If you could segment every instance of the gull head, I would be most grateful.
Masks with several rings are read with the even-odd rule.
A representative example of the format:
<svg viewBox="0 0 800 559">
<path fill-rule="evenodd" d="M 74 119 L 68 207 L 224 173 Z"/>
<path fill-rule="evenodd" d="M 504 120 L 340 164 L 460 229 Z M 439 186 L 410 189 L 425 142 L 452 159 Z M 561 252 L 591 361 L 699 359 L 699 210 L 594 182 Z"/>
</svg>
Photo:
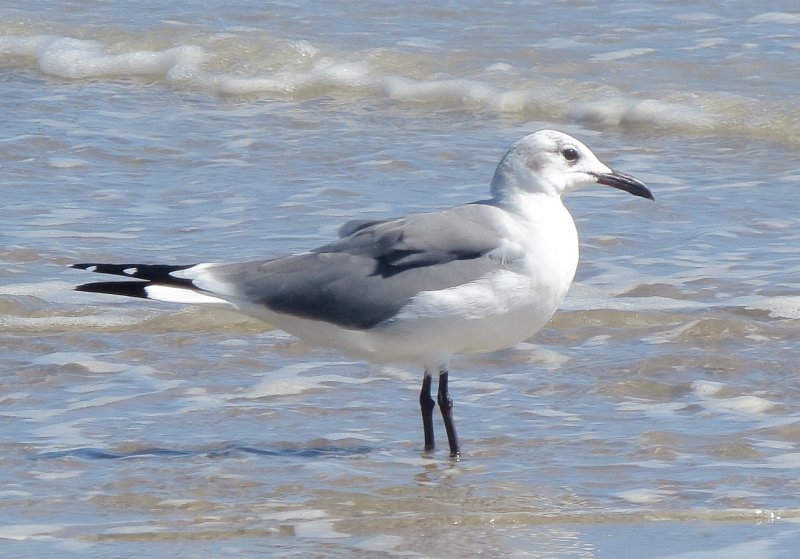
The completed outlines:
<svg viewBox="0 0 800 559">
<path fill-rule="evenodd" d="M 521 139 L 505 154 L 498 166 L 492 181 L 492 195 L 501 198 L 520 192 L 538 193 L 558 197 L 575 188 L 586 185 L 599 184 L 623 190 L 637 196 L 654 200 L 653 195 L 644 183 L 632 176 L 612 169 L 603 163 L 580 141 L 564 133 L 552 130 L 540 130 Z"/>
</svg>

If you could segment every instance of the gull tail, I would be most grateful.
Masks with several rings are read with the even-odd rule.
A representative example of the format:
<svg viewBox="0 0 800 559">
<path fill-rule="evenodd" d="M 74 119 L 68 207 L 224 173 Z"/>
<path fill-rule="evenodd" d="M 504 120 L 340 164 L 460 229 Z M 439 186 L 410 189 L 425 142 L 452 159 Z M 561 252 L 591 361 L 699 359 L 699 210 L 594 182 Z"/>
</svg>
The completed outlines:
<svg viewBox="0 0 800 559">
<path fill-rule="evenodd" d="M 190 278 L 176 277 L 174 273 L 194 267 L 194 265 L 175 266 L 171 265 L 81 263 L 70 265 L 71 268 L 80 269 L 92 272 L 132 278 L 137 278 L 133 281 L 109 281 L 85 283 L 75 287 L 76 291 L 99 293 L 157 300 L 166 302 L 196 304 L 215 304 L 232 305 L 229 301 L 214 296 L 198 288 Z"/>
</svg>

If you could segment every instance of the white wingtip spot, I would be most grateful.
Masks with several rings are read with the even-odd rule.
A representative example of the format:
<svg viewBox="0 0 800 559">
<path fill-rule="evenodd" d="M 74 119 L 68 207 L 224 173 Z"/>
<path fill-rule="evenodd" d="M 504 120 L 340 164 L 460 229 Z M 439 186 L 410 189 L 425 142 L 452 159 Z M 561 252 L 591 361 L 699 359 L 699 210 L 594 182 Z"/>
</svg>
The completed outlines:
<svg viewBox="0 0 800 559">
<path fill-rule="evenodd" d="M 138 268 L 136 267 L 130 267 L 132 268 L 127 268 L 123 270 L 124 273 L 128 275 L 135 276 L 138 272 Z"/>
<path fill-rule="evenodd" d="M 197 288 L 223 296 L 237 297 L 239 294 L 239 289 L 235 284 L 215 276 L 215 269 L 222 268 L 224 269 L 224 265 L 219 263 L 201 263 L 186 269 L 174 271 L 169 275 L 181 279 L 189 279 Z"/>
<path fill-rule="evenodd" d="M 90 272 L 96 272 L 97 270 L 97 266 L 93 265 L 86 268 L 87 271 Z"/>
<path fill-rule="evenodd" d="M 186 269 L 173 271 L 168 275 L 181 279 L 194 279 L 197 275 L 205 270 L 218 264 L 213 263 L 201 263 L 190 267 Z"/>
<path fill-rule="evenodd" d="M 176 287 L 159 285 L 151 285 L 144 288 L 148 298 L 161 301 L 167 302 L 189 304 L 203 304 L 232 305 L 232 303 L 220 298 L 214 297 L 188 289 Z"/>
</svg>

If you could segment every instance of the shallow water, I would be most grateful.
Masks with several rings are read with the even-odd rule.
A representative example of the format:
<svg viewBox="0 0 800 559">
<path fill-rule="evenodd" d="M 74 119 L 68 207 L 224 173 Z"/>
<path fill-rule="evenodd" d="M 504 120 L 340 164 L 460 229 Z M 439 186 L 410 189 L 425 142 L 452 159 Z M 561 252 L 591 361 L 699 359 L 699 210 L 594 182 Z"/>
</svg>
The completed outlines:
<svg viewBox="0 0 800 559">
<path fill-rule="evenodd" d="M 4 556 L 324 556 L 697 557 L 794 557 L 800 539 L 797 332 L 800 322 L 797 191 L 800 181 L 798 15 L 793 2 L 744 7 L 739 2 L 646 4 L 621 1 L 613 11 L 588 3 L 464 4 L 328 3 L 312 8 L 300 3 L 139 3 L 135 9 L 116 2 L 33 2 L 0 7 L 2 258 L 0 289 L 0 550 Z M 590 188 L 567 200 L 582 235 L 582 258 L 575 284 L 561 312 L 532 341 L 496 354 L 457 357 L 452 364 L 451 387 L 465 457 L 453 463 L 444 450 L 424 455 L 417 400 L 421 371 L 367 365 L 304 343 L 235 314 L 71 292 L 91 276 L 64 267 L 79 260 L 182 263 L 264 257 L 308 249 L 331 238 L 348 219 L 393 216 L 482 198 L 501 153 L 517 138 L 545 126 L 577 135 L 613 166 L 645 179 L 655 191 L 656 203 Z"/>
</svg>

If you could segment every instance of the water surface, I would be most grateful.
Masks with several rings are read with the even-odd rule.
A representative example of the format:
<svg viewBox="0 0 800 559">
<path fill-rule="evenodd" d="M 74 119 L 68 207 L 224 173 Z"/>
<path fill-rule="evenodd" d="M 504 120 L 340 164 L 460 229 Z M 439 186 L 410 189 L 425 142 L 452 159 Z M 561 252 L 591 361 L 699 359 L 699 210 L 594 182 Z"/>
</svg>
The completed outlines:
<svg viewBox="0 0 800 559">
<path fill-rule="evenodd" d="M 797 193 L 800 182 L 800 110 L 797 103 L 800 15 L 792 1 L 763 5 L 617 2 L 613 10 L 592 2 L 500 3 L 356 3 L 146 2 L 133 7 L 117 2 L 33 2 L 0 7 L 2 254 L 0 273 L 0 544 L 5 557 L 213 556 L 438 557 L 795 557 L 799 534 L 800 400 L 796 371 L 800 300 Z M 607 162 L 650 183 L 656 204 L 614 191 L 586 189 L 567 200 L 580 230 L 582 257 L 575 286 L 550 325 L 529 342 L 496 354 L 454 358 L 451 385 L 465 458 L 455 464 L 444 450 L 423 454 L 417 397 L 422 371 L 360 364 L 234 314 L 72 292 L 88 275 L 64 267 L 79 260 L 182 263 L 271 257 L 323 244 L 350 218 L 382 218 L 484 198 L 497 160 L 517 138 L 545 126 L 580 137 Z"/>
</svg>

